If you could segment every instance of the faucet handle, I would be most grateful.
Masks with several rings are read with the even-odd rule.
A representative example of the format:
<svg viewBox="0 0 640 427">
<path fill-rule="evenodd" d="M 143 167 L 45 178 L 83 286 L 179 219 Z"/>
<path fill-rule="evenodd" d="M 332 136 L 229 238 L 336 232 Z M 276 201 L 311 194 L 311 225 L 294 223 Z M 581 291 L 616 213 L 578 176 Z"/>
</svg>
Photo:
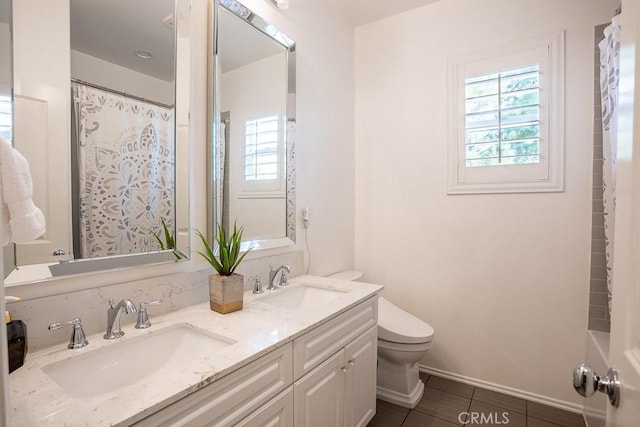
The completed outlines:
<svg viewBox="0 0 640 427">
<path fill-rule="evenodd" d="M 253 276 L 248 278 L 249 281 L 254 283 L 254 287 L 253 292 L 255 294 L 259 294 L 263 293 L 261 281 L 259 276 Z"/>
<path fill-rule="evenodd" d="M 287 274 L 292 272 L 292 268 L 287 264 L 283 264 L 282 267 L 280 279 L 279 284 L 280 287 L 288 285 L 288 281 Z"/>
<path fill-rule="evenodd" d="M 141 302 L 140 307 L 138 311 L 137 321 L 135 327 L 137 329 L 143 329 L 147 328 L 151 326 L 151 324 L 148 318 L 147 310 L 147 306 L 152 305 L 158 305 L 164 303 L 164 299 L 159 299 L 149 302 Z"/>
<path fill-rule="evenodd" d="M 76 349 L 81 348 L 87 346 L 89 342 L 86 338 L 82 325 L 80 318 L 75 318 L 67 322 L 63 322 L 53 323 L 48 326 L 48 329 L 52 331 L 68 326 L 73 326 L 72 332 L 68 346 L 69 349 Z"/>
</svg>

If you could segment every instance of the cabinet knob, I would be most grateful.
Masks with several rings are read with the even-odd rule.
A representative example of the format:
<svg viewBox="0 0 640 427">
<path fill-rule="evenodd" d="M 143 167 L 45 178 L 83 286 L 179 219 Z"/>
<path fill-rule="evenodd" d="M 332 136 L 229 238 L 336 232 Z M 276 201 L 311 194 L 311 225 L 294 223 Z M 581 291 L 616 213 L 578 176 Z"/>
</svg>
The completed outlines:
<svg viewBox="0 0 640 427">
<path fill-rule="evenodd" d="M 342 372 L 345 372 L 346 374 L 347 368 L 343 366 L 343 367 L 340 368 Z"/>
<path fill-rule="evenodd" d="M 355 364 L 355 359 L 352 359 L 348 361 L 348 364 L 352 366 L 356 365 Z"/>
</svg>

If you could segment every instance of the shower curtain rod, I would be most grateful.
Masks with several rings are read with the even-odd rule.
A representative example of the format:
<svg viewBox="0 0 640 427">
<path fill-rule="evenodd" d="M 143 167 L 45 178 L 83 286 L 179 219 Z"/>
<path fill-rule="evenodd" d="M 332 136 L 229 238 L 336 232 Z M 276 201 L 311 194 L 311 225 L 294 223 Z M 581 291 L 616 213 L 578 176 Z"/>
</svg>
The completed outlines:
<svg viewBox="0 0 640 427">
<path fill-rule="evenodd" d="M 77 79 L 71 79 L 71 82 L 81 84 L 96 89 L 101 90 L 132 99 L 152 104 L 158 106 L 171 109 L 175 106 L 162 103 L 144 98 L 119 91 L 103 86 L 101 86 L 85 81 Z"/>
</svg>

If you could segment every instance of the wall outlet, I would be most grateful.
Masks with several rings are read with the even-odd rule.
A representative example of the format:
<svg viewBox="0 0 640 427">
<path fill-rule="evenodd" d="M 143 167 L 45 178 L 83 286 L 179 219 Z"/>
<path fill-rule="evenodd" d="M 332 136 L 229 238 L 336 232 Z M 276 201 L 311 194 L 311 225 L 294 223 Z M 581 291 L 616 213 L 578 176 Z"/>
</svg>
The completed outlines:
<svg viewBox="0 0 640 427">
<path fill-rule="evenodd" d="M 308 228 L 309 225 L 310 215 L 311 208 L 307 207 L 304 207 L 302 211 L 302 215 L 303 225 L 305 229 Z"/>
</svg>

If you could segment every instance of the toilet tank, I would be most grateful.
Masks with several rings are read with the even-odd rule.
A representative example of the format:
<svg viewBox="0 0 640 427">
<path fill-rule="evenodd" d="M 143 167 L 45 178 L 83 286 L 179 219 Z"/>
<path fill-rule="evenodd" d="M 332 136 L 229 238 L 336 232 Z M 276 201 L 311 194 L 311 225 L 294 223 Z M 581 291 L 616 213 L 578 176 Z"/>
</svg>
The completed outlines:
<svg viewBox="0 0 640 427">
<path fill-rule="evenodd" d="M 336 273 L 329 276 L 327 277 L 331 278 L 350 281 L 363 281 L 364 277 L 364 273 L 363 272 L 355 271 L 341 271 L 343 272 Z"/>
</svg>

